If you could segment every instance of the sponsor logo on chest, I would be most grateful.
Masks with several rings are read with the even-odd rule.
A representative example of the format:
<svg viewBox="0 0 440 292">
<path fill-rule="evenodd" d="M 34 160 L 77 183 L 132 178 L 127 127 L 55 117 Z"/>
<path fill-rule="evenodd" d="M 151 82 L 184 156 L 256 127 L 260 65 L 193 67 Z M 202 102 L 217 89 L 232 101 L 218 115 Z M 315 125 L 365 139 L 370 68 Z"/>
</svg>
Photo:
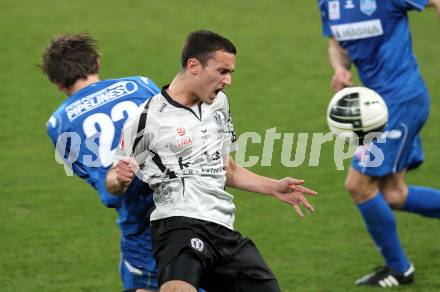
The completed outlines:
<svg viewBox="0 0 440 292">
<path fill-rule="evenodd" d="M 347 24 L 333 25 L 331 27 L 332 32 L 335 38 L 339 41 L 355 40 L 373 37 L 383 35 L 383 29 L 381 21 L 378 19 L 373 20 L 359 22 L 356 22 Z"/>
<path fill-rule="evenodd" d="M 185 128 L 181 127 L 179 127 L 178 126 L 177 131 L 178 136 L 185 136 L 186 132 Z"/>
</svg>

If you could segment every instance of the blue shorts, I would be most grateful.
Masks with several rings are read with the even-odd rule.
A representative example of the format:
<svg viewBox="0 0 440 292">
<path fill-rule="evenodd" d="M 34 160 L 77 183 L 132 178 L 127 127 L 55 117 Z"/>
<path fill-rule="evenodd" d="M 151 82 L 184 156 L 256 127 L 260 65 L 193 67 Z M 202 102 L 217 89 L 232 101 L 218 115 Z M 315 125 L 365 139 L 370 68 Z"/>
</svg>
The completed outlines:
<svg viewBox="0 0 440 292">
<path fill-rule="evenodd" d="M 405 169 L 409 170 L 418 166 L 422 163 L 424 158 L 421 141 L 419 134 L 429 115 L 430 101 L 429 94 L 426 92 L 410 100 L 401 103 L 390 105 L 388 108 L 389 120 L 384 132 L 379 138 L 372 143 L 360 146 L 357 150 L 352 160 L 352 167 L 358 171 L 372 177 L 380 177 L 395 173 L 399 173 Z"/>
<path fill-rule="evenodd" d="M 158 289 L 157 272 L 157 267 L 153 255 L 150 228 L 147 224 L 145 228 L 141 233 L 132 235 L 124 235 L 121 239 L 121 251 L 120 270 L 120 274 L 123 284 L 125 290 L 130 289 L 141 288 Z"/>
</svg>

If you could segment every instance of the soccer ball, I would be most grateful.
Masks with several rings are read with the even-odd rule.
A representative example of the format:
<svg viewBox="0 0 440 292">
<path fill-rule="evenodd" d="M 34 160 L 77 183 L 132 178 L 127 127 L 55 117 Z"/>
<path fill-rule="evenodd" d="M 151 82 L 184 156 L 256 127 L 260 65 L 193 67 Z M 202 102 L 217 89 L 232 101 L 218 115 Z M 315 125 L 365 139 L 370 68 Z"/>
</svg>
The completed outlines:
<svg viewBox="0 0 440 292">
<path fill-rule="evenodd" d="M 367 135 L 370 140 L 374 137 L 375 133 L 379 133 L 383 131 L 388 121 L 388 110 L 385 102 L 379 94 L 369 88 L 363 87 L 347 87 L 336 93 L 332 98 L 328 106 L 327 113 L 327 122 L 331 131 L 339 137 L 343 137 L 353 142 L 358 141 L 362 144 L 364 139 Z"/>
</svg>

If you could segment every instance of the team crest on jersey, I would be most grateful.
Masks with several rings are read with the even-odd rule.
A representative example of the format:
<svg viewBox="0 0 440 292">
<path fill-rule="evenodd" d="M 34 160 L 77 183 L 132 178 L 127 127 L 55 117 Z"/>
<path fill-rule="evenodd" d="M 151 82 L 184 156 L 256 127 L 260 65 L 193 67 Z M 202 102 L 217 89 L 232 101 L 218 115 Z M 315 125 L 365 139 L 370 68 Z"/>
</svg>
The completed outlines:
<svg viewBox="0 0 440 292">
<path fill-rule="evenodd" d="M 360 8 L 361 12 L 369 16 L 373 14 L 377 9 L 377 7 L 376 0 L 360 0 Z"/>
<path fill-rule="evenodd" d="M 222 112 L 218 111 L 217 111 L 212 114 L 212 115 L 215 122 L 218 126 L 220 126 L 225 123 L 225 118 Z"/>
<path fill-rule="evenodd" d="M 339 0 L 332 0 L 328 2 L 329 19 L 331 20 L 335 20 L 340 19 L 340 4 Z"/>
</svg>

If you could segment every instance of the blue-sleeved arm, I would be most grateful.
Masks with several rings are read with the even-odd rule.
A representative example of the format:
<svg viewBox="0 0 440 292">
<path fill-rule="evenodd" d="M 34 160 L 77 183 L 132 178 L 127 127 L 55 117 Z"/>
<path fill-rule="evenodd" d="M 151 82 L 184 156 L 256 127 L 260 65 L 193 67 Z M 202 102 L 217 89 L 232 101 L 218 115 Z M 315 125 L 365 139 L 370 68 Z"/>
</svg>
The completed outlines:
<svg viewBox="0 0 440 292">
<path fill-rule="evenodd" d="M 391 0 L 392 7 L 400 11 L 404 12 L 412 10 L 423 11 L 427 4 L 428 4 L 428 0 Z"/>
<path fill-rule="evenodd" d="M 47 123 L 47 133 L 59 156 L 65 164 L 72 170 L 74 174 L 81 178 L 86 180 L 89 184 L 93 185 L 91 181 L 89 181 L 89 175 L 85 168 L 82 164 L 77 161 L 80 149 L 81 143 L 81 139 L 78 134 L 71 130 L 63 128 L 62 118 L 58 115 L 55 112 L 50 118 Z M 60 164 L 62 161 L 57 158 L 55 158 Z"/>
<path fill-rule="evenodd" d="M 333 35 L 329 25 L 328 6 L 328 2 L 324 0 L 318 0 L 318 5 L 319 7 L 322 24 L 322 32 L 324 36 L 328 37 L 332 37 Z"/>
<path fill-rule="evenodd" d="M 151 97 L 159 93 L 160 93 L 160 88 L 150 79 L 146 77 L 139 77 L 139 80 L 142 87 L 146 92 L 146 93 L 151 95 Z"/>
<path fill-rule="evenodd" d="M 58 127 L 60 127 L 60 123 L 56 117 L 55 115 L 52 115 L 47 122 L 46 126 L 47 128 L 47 133 L 51 141 L 54 146 L 56 145 L 57 139 L 59 135 L 59 131 Z"/>
</svg>

